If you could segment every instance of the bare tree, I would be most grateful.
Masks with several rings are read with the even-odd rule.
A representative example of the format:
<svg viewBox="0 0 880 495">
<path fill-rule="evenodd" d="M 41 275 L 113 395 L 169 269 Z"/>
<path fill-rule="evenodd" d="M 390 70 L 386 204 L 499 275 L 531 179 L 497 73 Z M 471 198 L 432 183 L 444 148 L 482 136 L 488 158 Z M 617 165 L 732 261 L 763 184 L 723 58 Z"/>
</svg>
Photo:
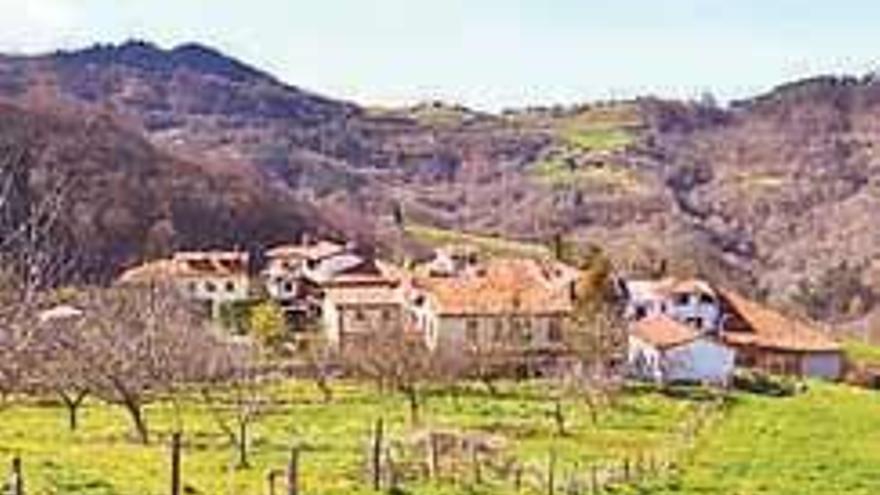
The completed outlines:
<svg viewBox="0 0 880 495">
<path fill-rule="evenodd" d="M 408 402 L 410 419 L 413 424 L 419 423 L 422 406 L 422 395 L 423 387 L 434 380 L 438 373 L 438 355 L 431 352 L 420 338 L 401 329 L 389 330 L 365 336 L 359 340 L 343 346 L 342 360 L 347 372 L 352 375 L 374 381 L 381 390 L 390 390 L 402 393 Z"/>
<path fill-rule="evenodd" d="M 560 373 L 563 389 L 582 399 L 587 406 L 593 423 L 598 423 L 601 409 L 610 403 L 620 387 L 621 368 L 625 358 L 627 339 L 625 326 L 616 303 L 610 262 L 601 250 L 591 245 L 579 253 L 572 249 L 569 261 L 579 268 L 580 274 L 573 287 L 573 310 L 563 329 L 563 342 L 572 361 Z"/>
<path fill-rule="evenodd" d="M 332 381 L 334 372 L 337 368 L 338 358 L 337 352 L 323 338 L 317 337 L 303 340 L 304 347 L 303 356 L 307 371 L 310 377 L 320 391 L 324 402 L 328 403 L 332 401 L 333 397 Z"/>
<path fill-rule="evenodd" d="M 211 367 L 211 381 L 203 383 L 200 389 L 201 396 L 217 426 L 235 450 L 239 469 L 250 468 L 249 451 L 252 425 L 269 410 L 272 400 L 268 389 L 270 377 L 261 363 L 259 349 L 253 348 L 251 344 L 242 343 L 237 345 L 228 345 L 224 350 L 213 355 Z"/>
<path fill-rule="evenodd" d="M 27 382 L 32 382 L 32 374 L 35 363 L 32 346 L 34 338 L 31 318 L 39 305 L 40 291 L 53 286 L 70 275 L 73 264 L 60 220 L 60 214 L 67 208 L 72 181 L 58 171 L 37 169 L 28 137 L 19 138 L 0 135 L 0 394 L 4 398 Z"/>
<path fill-rule="evenodd" d="M 34 336 L 29 349 L 35 364 L 31 367 L 30 380 L 37 392 L 46 392 L 57 395 L 67 411 L 67 420 L 69 429 L 74 432 L 78 426 L 78 411 L 90 392 L 87 370 L 88 366 L 87 360 L 88 340 L 81 337 L 82 311 L 72 306 L 59 305 L 40 313 L 34 324 Z"/>
<path fill-rule="evenodd" d="M 86 313 L 80 336 L 84 341 L 80 351 L 87 364 L 85 372 L 88 385 L 95 395 L 108 402 L 122 406 L 129 415 L 138 438 L 143 443 L 149 443 L 149 433 L 144 406 L 161 394 L 177 399 L 177 393 L 190 385 L 210 378 L 209 357 L 216 352 L 220 344 L 194 310 L 173 288 L 159 285 L 90 291 L 84 309 Z"/>
</svg>

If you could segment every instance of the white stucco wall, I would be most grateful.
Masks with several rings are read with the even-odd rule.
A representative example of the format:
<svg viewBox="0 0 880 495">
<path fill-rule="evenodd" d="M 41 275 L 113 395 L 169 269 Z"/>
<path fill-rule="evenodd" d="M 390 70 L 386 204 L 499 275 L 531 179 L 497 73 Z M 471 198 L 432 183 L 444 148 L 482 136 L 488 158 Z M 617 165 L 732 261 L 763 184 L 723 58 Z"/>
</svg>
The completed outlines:
<svg viewBox="0 0 880 495">
<path fill-rule="evenodd" d="M 701 338 L 685 344 L 668 349 L 660 350 L 632 335 L 629 340 L 629 361 L 631 372 L 638 378 L 654 382 L 665 382 L 688 381 L 718 383 L 727 383 L 734 370 L 735 350 L 708 338 Z"/>
<path fill-rule="evenodd" d="M 667 381 L 692 381 L 718 383 L 727 383 L 734 370 L 735 353 L 733 349 L 709 339 L 701 338 L 684 345 L 668 349 L 664 353 L 665 368 L 663 372 Z"/>
</svg>

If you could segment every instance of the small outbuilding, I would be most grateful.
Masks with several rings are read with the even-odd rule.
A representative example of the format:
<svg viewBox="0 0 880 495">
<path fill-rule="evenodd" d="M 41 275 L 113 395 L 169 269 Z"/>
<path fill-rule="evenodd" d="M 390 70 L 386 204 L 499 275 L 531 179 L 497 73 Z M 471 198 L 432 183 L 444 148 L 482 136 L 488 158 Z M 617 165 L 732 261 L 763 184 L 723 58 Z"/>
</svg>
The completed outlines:
<svg viewBox="0 0 880 495">
<path fill-rule="evenodd" d="M 734 370 L 735 360 L 735 351 L 712 335 L 702 333 L 665 315 L 654 315 L 632 322 L 630 329 L 628 359 L 630 371 L 636 378 L 657 383 L 670 383 L 679 382 L 724 384 L 728 383 Z"/>
</svg>

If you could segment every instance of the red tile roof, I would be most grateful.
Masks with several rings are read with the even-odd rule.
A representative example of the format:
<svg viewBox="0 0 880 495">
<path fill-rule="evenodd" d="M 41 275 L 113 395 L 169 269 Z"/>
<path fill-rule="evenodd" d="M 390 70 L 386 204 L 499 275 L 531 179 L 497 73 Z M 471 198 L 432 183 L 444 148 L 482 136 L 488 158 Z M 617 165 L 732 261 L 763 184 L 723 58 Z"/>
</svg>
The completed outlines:
<svg viewBox="0 0 880 495">
<path fill-rule="evenodd" d="M 493 259 L 465 273 L 453 276 L 415 278 L 414 283 L 415 289 L 424 291 L 433 304 L 437 313 L 443 315 L 495 315 L 500 314 L 523 315 L 552 315 L 569 313 L 572 308 L 568 287 L 554 284 L 554 280 L 548 279 L 540 264 L 536 261 L 524 259 Z"/>
<path fill-rule="evenodd" d="M 657 315 L 647 317 L 632 323 L 631 330 L 632 335 L 649 344 L 660 349 L 666 349 L 688 343 L 700 338 L 700 333 L 696 330 L 665 315 Z"/>
<path fill-rule="evenodd" d="M 127 270 L 118 278 L 118 283 L 151 283 L 168 281 L 174 279 L 192 278 L 206 276 L 222 276 L 235 277 L 247 275 L 248 257 L 246 253 L 234 252 L 178 252 L 170 259 L 164 259 L 147 262 Z"/>
<path fill-rule="evenodd" d="M 840 344 L 815 327 L 802 320 L 787 317 L 776 311 L 731 291 L 722 290 L 720 294 L 729 307 L 747 326 L 746 330 L 726 330 L 722 332 L 723 339 L 731 345 L 750 346 L 788 351 L 805 352 L 834 352 L 842 350 Z"/>
</svg>

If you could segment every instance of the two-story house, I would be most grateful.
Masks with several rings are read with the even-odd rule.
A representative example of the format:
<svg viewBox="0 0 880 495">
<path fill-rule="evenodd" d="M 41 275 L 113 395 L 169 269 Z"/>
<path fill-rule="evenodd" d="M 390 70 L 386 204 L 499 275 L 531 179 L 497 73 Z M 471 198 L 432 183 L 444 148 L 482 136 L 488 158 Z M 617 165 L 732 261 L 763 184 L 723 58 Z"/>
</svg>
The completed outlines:
<svg viewBox="0 0 880 495">
<path fill-rule="evenodd" d="M 495 356 L 511 362 L 518 360 L 540 363 L 552 361 L 567 352 L 564 337 L 565 326 L 573 308 L 572 299 L 572 285 L 571 272 L 560 268 L 556 263 L 522 259 L 493 259 L 460 267 L 456 272 L 438 274 L 435 270 L 415 277 L 412 281 L 407 300 L 410 323 L 421 332 L 428 349 L 443 349 L 483 351 L 490 348 Z"/>
<path fill-rule="evenodd" d="M 251 281 L 248 271 L 249 257 L 247 253 L 235 251 L 214 251 L 196 252 L 176 252 L 171 258 L 148 262 L 125 271 L 119 278 L 117 283 L 125 285 L 150 284 L 166 284 L 174 287 L 193 300 L 203 303 L 209 314 L 215 317 L 219 315 L 221 307 L 225 304 L 249 300 L 251 293 Z"/>
<path fill-rule="evenodd" d="M 641 320 L 663 316 L 685 325 L 733 349 L 736 353 L 736 364 L 743 367 L 758 368 L 777 373 L 838 379 L 843 373 L 843 355 L 840 345 L 826 333 L 805 320 L 788 316 L 730 290 L 719 289 L 704 281 L 667 279 L 656 281 L 646 280 L 622 281 L 621 288 L 626 300 L 625 314 L 631 320 L 634 334 Z"/>
</svg>

